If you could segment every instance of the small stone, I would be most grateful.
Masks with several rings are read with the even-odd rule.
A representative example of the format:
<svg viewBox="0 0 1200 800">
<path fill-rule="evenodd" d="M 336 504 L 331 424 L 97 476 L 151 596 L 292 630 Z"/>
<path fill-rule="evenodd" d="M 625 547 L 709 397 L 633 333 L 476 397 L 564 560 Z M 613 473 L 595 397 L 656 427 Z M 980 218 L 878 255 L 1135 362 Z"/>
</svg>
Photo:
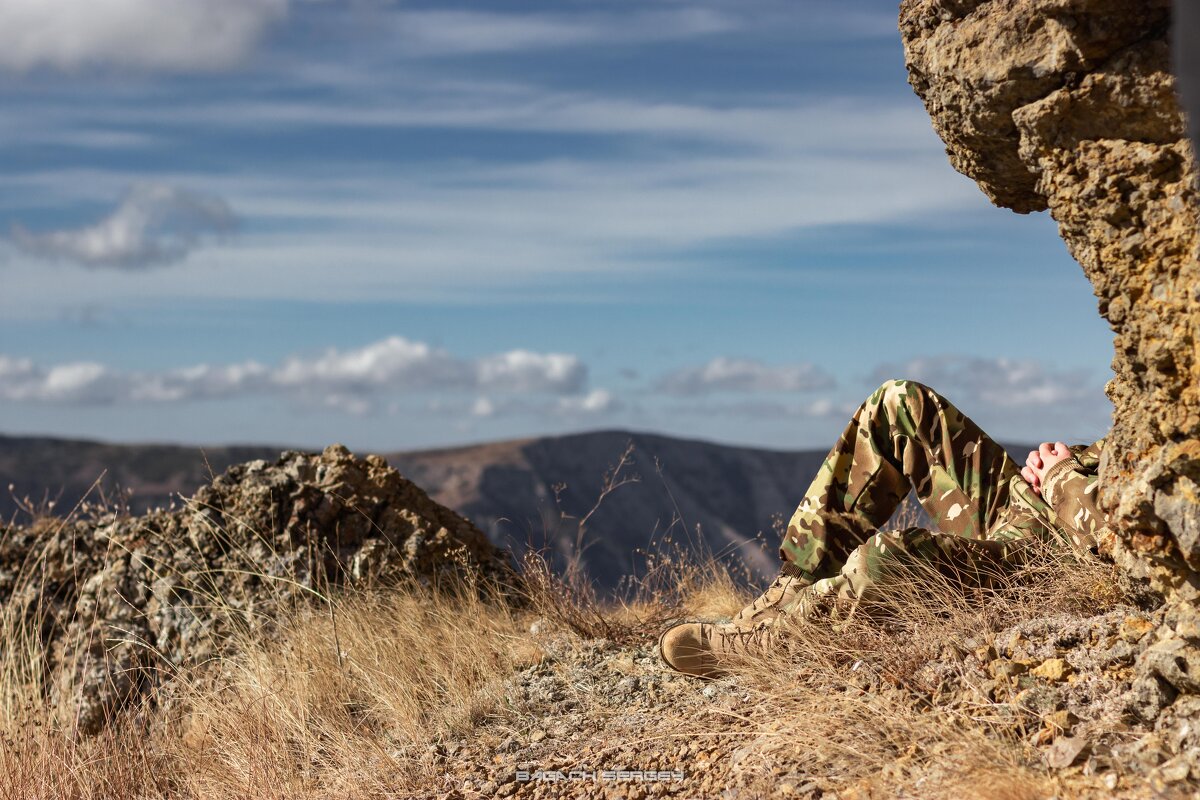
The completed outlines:
<svg viewBox="0 0 1200 800">
<path fill-rule="evenodd" d="M 1065 732 L 1071 728 L 1078 720 L 1076 716 L 1068 710 L 1060 710 L 1046 716 L 1043 720 L 1046 727 L 1060 733 Z"/>
<path fill-rule="evenodd" d="M 1200 613 L 1193 604 L 1179 604 L 1171 615 L 1171 621 L 1177 636 L 1187 639 L 1200 639 Z"/>
<path fill-rule="evenodd" d="M 1140 617 L 1130 616 L 1125 619 L 1120 625 L 1119 634 L 1122 639 L 1131 644 L 1135 644 L 1155 627 L 1150 621 Z"/>
<path fill-rule="evenodd" d="M 1177 690 L 1184 693 L 1200 693 L 1200 648 L 1187 640 L 1175 638 L 1157 642 L 1146 650 L 1142 658 L 1152 673 L 1157 674 Z"/>
<path fill-rule="evenodd" d="M 1056 688 L 1043 684 L 1033 686 L 1018 693 L 1012 698 L 1021 711 L 1039 720 L 1061 708 L 1063 704 L 1061 692 Z"/>
<path fill-rule="evenodd" d="M 1180 782 L 1187 779 L 1190 772 L 1190 767 L 1186 760 L 1183 756 L 1179 756 L 1168 761 L 1158 768 L 1157 772 L 1162 781 L 1167 784 L 1172 784 Z"/>
<path fill-rule="evenodd" d="M 1035 676 L 1055 682 L 1062 682 L 1073 670 L 1066 661 L 1060 658 L 1052 658 L 1045 661 L 1037 667 L 1032 670 L 1031 674 Z"/>
<path fill-rule="evenodd" d="M 975 657 L 982 663 L 987 664 L 997 659 L 998 655 L 996 648 L 989 644 L 978 648 L 974 652 Z"/>
<path fill-rule="evenodd" d="M 537 743 L 543 741 L 547 736 L 546 731 L 539 729 L 533 731 L 530 736 L 530 742 Z"/>
<path fill-rule="evenodd" d="M 1047 764 L 1053 769 L 1064 769 L 1075 763 L 1088 747 L 1088 741 L 1082 737 L 1063 737 L 1056 740 L 1047 753 L 1046 758 Z"/>
<path fill-rule="evenodd" d="M 1047 715 L 1042 718 L 1044 727 L 1035 736 L 1034 743 L 1039 746 L 1045 745 L 1050 743 L 1069 731 L 1078 720 L 1070 711 L 1064 709 L 1056 711 Z"/>
<path fill-rule="evenodd" d="M 993 660 L 989 665 L 988 670 L 993 677 L 1000 678 L 1012 678 L 1028 671 L 1028 665 L 1022 662 L 1012 661 L 1001 658 Z"/>
<path fill-rule="evenodd" d="M 609 666 L 613 669 L 627 674 L 635 670 L 635 663 L 632 656 L 628 654 L 624 654 L 609 661 Z"/>
</svg>

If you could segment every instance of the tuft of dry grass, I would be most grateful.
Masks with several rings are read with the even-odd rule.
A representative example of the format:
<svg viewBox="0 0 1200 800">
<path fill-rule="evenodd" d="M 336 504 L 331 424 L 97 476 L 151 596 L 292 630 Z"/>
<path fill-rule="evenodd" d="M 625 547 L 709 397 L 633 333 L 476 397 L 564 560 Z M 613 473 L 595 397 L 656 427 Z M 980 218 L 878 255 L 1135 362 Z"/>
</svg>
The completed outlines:
<svg viewBox="0 0 1200 800">
<path fill-rule="evenodd" d="M 521 560 L 522 590 L 529 608 L 542 618 L 585 639 L 605 639 L 626 645 L 648 640 L 669 623 L 683 615 L 727 617 L 742 607 L 751 580 L 750 571 L 735 553 L 712 553 L 698 530 L 692 535 L 663 475 L 662 464 L 654 462 L 666 497 L 674 510 L 674 517 L 664 530 L 656 530 L 644 548 L 639 548 L 631 555 L 641 564 L 637 574 L 624 576 L 616 594 L 602 598 L 584 567 L 583 555 L 595 543 L 589 536 L 589 523 L 606 501 L 624 486 L 641 482 L 641 476 L 630 473 L 635 446 L 629 442 L 615 463 L 604 472 L 602 484 L 592 507 L 578 519 L 569 555 L 563 568 L 558 570 L 546 549 L 528 549 Z M 574 519 L 560 510 L 560 523 Z"/>
<path fill-rule="evenodd" d="M 429 785 L 437 777 L 423 757 L 431 742 L 472 728 L 503 705 L 502 680 L 540 657 L 521 620 L 505 606 L 481 600 L 471 592 L 435 592 L 414 587 L 406 591 L 341 597 L 325 608 L 304 610 L 284 623 L 275 641 L 245 641 L 218 670 L 184 685 L 161 747 L 169 759 L 186 767 L 175 791 L 188 797 L 309 796 L 383 797 Z"/>
<path fill-rule="evenodd" d="M 269 636 L 246 633 L 232 644 L 231 655 L 181 673 L 140 711 L 117 718 L 98 737 L 81 737 L 40 707 L 30 684 L 20 713 L 0 719 L 0 799 L 37 797 L 87 798 L 114 797 L 231 798 L 388 797 L 415 793 L 433 784 L 439 776 L 425 756 L 431 743 L 467 731 L 504 707 L 503 679 L 542 656 L 528 635 L 524 615 L 471 591 L 437 591 L 414 586 L 395 591 L 348 593 L 319 606 L 300 607 Z"/>
<path fill-rule="evenodd" d="M 748 724 L 747 741 L 738 749 L 739 765 L 733 772 L 748 778 L 747 794 L 771 794 L 783 775 L 817 777 L 823 786 L 841 796 L 863 798 L 910 796 L 929 798 L 996 800 L 1075 796 L 1043 767 L 1039 754 L 1028 745 L 1019 707 L 1010 702 L 993 703 L 963 670 L 961 657 L 991 643 L 997 632 L 1021 622 L 1056 613 L 1095 614 L 1129 601 L 1133 592 L 1109 564 L 1047 544 L 1032 546 L 1023 567 L 992 576 L 995 585 L 985 593 L 918 563 L 892 577 L 878 602 L 816 620 L 792 620 L 770 653 L 741 659 L 730 676 L 760 712 L 738 721 Z M 725 726 L 701 730 L 681 719 L 676 733 L 681 736 L 720 736 Z"/>
</svg>

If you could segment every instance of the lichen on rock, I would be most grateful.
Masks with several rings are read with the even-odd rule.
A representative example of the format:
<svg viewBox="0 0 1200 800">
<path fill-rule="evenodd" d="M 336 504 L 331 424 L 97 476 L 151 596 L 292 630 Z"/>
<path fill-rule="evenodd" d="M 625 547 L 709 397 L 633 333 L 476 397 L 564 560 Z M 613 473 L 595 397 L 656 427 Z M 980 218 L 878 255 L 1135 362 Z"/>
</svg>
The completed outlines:
<svg viewBox="0 0 1200 800">
<path fill-rule="evenodd" d="M 30 652 L 44 652 L 44 691 L 66 722 L 85 732 L 97 732 L 113 714 L 176 669 L 215 656 L 234 631 L 266 626 L 300 602 L 317 599 L 338 586 L 416 582 L 507 581 L 511 576 L 506 554 L 496 549 L 471 522 L 435 502 L 377 455 L 360 459 L 338 444 L 317 455 L 286 451 L 276 462 L 256 461 L 235 466 L 196 493 L 181 509 L 132 517 L 109 514 L 79 519 L 45 520 L 34 526 L 0 529 L 0 598 L 11 633 L 25 635 Z M 10 649 L 22 646 L 17 637 L 0 645 Z"/>
</svg>

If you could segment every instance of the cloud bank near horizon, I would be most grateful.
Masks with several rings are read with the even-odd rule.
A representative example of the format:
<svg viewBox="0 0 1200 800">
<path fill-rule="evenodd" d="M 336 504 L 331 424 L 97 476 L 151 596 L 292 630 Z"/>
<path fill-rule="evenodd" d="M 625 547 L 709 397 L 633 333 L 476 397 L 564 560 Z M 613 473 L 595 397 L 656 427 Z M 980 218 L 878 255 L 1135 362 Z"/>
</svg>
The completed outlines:
<svg viewBox="0 0 1200 800">
<path fill-rule="evenodd" d="M 575 355 L 514 350 L 477 358 L 462 358 L 423 342 L 392 336 L 360 348 L 345 350 L 330 348 L 316 355 L 293 355 L 272 367 L 253 361 L 223 365 L 202 364 L 154 372 L 116 370 L 96 362 L 71 362 L 50 366 L 37 365 L 30 359 L 0 355 L 0 398 L 9 402 L 95 406 L 119 404 L 171 404 L 268 394 L 282 395 L 308 405 L 317 405 L 357 414 L 367 414 L 390 395 L 448 392 L 487 392 L 570 397 L 583 394 L 588 380 L 587 368 Z M 579 402 L 579 410 L 590 410 L 587 402 Z M 564 409 L 575 407 L 574 402 L 562 404 Z"/>
<path fill-rule="evenodd" d="M 396 335 L 360 347 L 289 356 L 272 367 L 253 361 L 221 365 L 203 364 L 157 371 L 119 371 L 96 362 L 70 362 L 48 366 L 0 353 L 0 402 L 85 406 L 188 403 L 260 395 L 284 396 L 306 406 L 318 406 L 359 415 L 401 408 L 388 400 L 416 396 L 428 398 L 422 408 L 431 414 L 493 418 L 516 415 L 568 414 L 610 417 L 633 408 L 664 402 L 671 413 L 715 417 L 849 417 L 861 398 L 848 394 L 854 387 L 840 387 L 829 372 L 811 363 L 772 365 L 745 358 L 718 357 L 706 363 L 669 370 L 623 392 L 590 386 L 590 368 L 578 355 L 514 350 L 470 358 Z M 1060 371 L 1036 361 L 944 355 L 876 365 L 863 386 L 894 378 L 917 380 L 951 396 L 964 409 L 1022 410 L 1079 408 L 1090 413 L 1100 411 L 1103 396 L 1094 380 L 1083 371 Z"/>
</svg>

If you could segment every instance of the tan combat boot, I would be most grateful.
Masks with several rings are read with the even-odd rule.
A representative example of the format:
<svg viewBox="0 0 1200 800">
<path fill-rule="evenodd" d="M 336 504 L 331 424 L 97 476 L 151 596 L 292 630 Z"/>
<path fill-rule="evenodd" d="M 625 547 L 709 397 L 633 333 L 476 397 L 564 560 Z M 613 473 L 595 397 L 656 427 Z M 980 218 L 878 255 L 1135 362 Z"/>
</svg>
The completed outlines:
<svg viewBox="0 0 1200 800">
<path fill-rule="evenodd" d="M 731 624 L 687 623 L 674 626 L 663 633 L 659 641 L 659 657 L 671 668 L 679 672 L 705 678 L 719 677 L 730 663 L 740 657 L 759 655 L 769 650 L 776 634 L 778 618 L 752 627 L 742 627 Z"/>
<path fill-rule="evenodd" d="M 813 584 L 811 577 L 786 563 L 780 574 L 761 595 L 743 609 L 728 624 L 686 623 L 671 627 L 661 635 L 659 642 L 659 656 L 668 666 L 677 671 L 706 678 L 715 677 L 723 672 L 722 664 L 734 657 L 766 652 L 775 636 L 778 621 L 786 614 L 785 608 L 799 597 L 803 589 Z"/>
</svg>

